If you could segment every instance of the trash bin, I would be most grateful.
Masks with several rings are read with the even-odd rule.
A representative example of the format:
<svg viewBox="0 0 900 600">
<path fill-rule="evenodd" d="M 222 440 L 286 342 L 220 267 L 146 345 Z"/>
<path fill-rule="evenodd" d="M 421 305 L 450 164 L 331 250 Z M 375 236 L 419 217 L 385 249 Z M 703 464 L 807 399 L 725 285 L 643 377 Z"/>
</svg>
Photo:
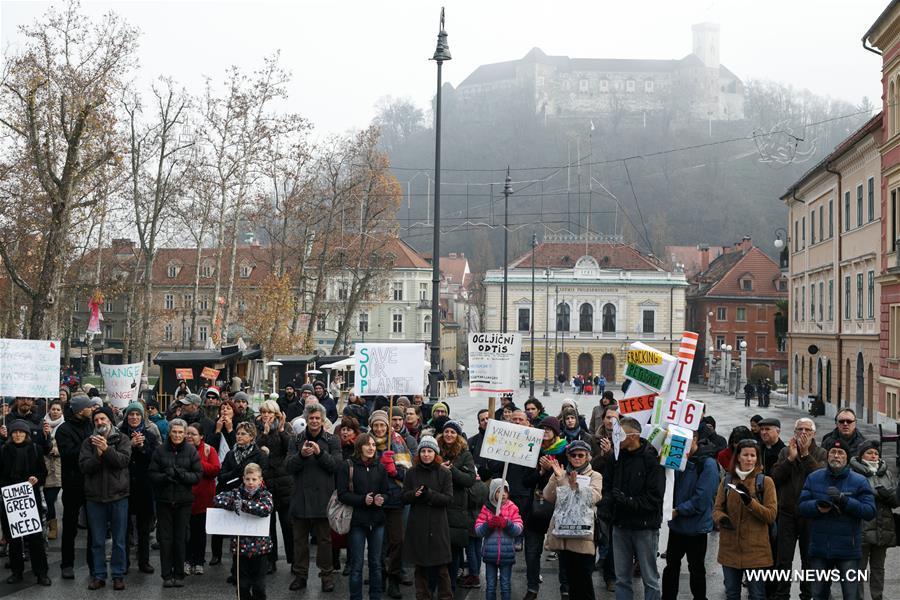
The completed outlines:
<svg viewBox="0 0 900 600">
<path fill-rule="evenodd" d="M 820 395 L 814 394 L 808 395 L 810 403 L 809 414 L 812 416 L 821 416 L 825 415 L 825 407 Z"/>
</svg>

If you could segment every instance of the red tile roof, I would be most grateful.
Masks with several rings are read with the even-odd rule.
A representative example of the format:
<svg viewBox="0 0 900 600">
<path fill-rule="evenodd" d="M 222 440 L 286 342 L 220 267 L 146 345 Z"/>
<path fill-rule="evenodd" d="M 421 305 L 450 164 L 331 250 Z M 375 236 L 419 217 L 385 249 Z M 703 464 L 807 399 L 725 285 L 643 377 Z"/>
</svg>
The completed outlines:
<svg viewBox="0 0 900 600">
<path fill-rule="evenodd" d="M 630 245 L 595 242 L 542 242 L 535 248 L 535 268 L 573 268 L 578 259 L 582 256 L 588 255 L 594 258 L 602 269 L 631 270 L 644 270 L 661 271 L 661 268 Z M 523 268 L 530 267 L 532 253 L 529 251 L 510 262 L 510 268 Z"/>
<path fill-rule="evenodd" d="M 702 254 L 697 245 L 692 246 L 666 246 L 666 260 L 669 267 L 673 269 L 676 262 L 684 265 L 684 272 L 689 277 L 700 272 L 701 268 L 701 258 Z M 723 246 L 709 246 L 709 261 L 712 262 L 725 252 Z"/>
<path fill-rule="evenodd" d="M 689 296 L 717 296 L 767 298 L 778 299 L 787 298 L 787 291 L 779 291 L 777 282 L 783 277 L 779 264 L 755 246 L 742 253 L 737 250 L 724 254 L 710 264 L 710 269 L 697 275 L 694 282 L 695 286 L 688 292 Z M 744 290 L 739 282 L 746 277 L 752 279 L 752 290 Z"/>
<path fill-rule="evenodd" d="M 443 256 L 440 260 L 440 269 L 443 276 L 447 279 L 449 284 L 465 287 L 471 277 L 471 273 L 467 272 L 468 261 L 464 255 L 456 255 L 454 256 Z"/>
</svg>

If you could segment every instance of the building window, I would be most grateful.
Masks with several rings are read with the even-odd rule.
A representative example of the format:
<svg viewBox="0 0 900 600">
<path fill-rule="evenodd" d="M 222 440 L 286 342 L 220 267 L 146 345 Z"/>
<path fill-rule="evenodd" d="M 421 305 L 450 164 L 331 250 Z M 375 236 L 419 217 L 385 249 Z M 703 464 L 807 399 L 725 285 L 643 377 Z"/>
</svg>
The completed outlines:
<svg viewBox="0 0 900 600">
<path fill-rule="evenodd" d="M 111 324 L 105 324 L 104 329 L 104 337 L 108 339 L 113 337 L 113 325 Z"/>
<path fill-rule="evenodd" d="M 589 303 L 584 303 L 580 306 L 579 313 L 579 332 L 593 332 L 593 306 Z"/>
<path fill-rule="evenodd" d="M 626 81 L 626 91 L 629 92 L 634 92 L 635 90 L 635 81 L 630 79 Z"/>
<path fill-rule="evenodd" d="M 874 177 L 870 177 L 868 180 L 867 209 L 867 217 L 868 222 L 872 222 L 875 217 L 875 184 Z"/>
<path fill-rule="evenodd" d="M 649 93 L 653 93 L 654 91 L 654 84 L 653 80 L 645 80 L 645 84 L 644 89 L 645 87 L 645 92 Z"/>
<path fill-rule="evenodd" d="M 609 303 L 603 306 L 602 321 L 602 332 L 616 332 L 616 307 L 612 304 Z"/>
<path fill-rule="evenodd" d="M 431 332 L 431 316 L 427 315 L 424 317 L 423 328 L 423 333 L 428 334 Z"/>
<path fill-rule="evenodd" d="M 739 352 L 740 350 L 741 343 L 745 341 L 745 336 L 741 335 L 737 335 L 736 338 L 735 344 L 734 348 L 736 352 Z"/>
<path fill-rule="evenodd" d="M 764 322 L 767 320 L 766 313 L 766 305 L 757 305 L 757 322 Z"/>
<path fill-rule="evenodd" d="M 829 238 L 832 238 L 834 234 L 833 205 L 833 199 L 830 199 L 828 206 L 828 232 Z"/>
<path fill-rule="evenodd" d="M 736 310 L 736 321 L 746 321 L 746 307 L 737 307 Z"/>
<path fill-rule="evenodd" d="M 581 79 L 579 82 L 579 91 L 582 92 L 587 92 L 589 88 L 589 81 L 586 79 Z"/>
<path fill-rule="evenodd" d="M 183 297 L 183 308 L 187 310 L 191 309 L 193 305 L 193 298 L 192 294 L 184 294 Z"/>
<path fill-rule="evenodd" d="M 358 323 L 358 331 L 361 333 L 367 333 L 369 330 L 369 314 L 364 312 L 359 314 Z"/>
<path fill-rule="evenodd" d="M 889 356 L 893 358 L 900 356 L 900 305 L 896 304 L 890 306 L 889 321 L 889 332 L 890 337 L 889 342 Z"/>
<path fill-rule="evenodd" d="M 209 310 L 209 298 L 206 296 L 202 296 L 199 300 L 198 305 L 199 309 L 204 311 Z"/>
<path fill-rule="evenodd" d="M 325 331 L 327 326 L 327 321 L 325 315 L 321 315 L 317 317 L 316 323 L 316 327 L 317 331 Z"/>
<path fill-rule="evenodd" d="M 394 301 L 403 301 L 403 282 L 392 282 L 392 297 Z"/>
<path fill-rule="evenodd" d="M 874 271 L 870 270 L 867 274 L 867 315 L 868 319 L 874 319 L 875 315 L 875 293 Z"/>
<path fill-rule="evenodd" d="M 114 308 L 113 300 L 111 299 L 106 299 L 104 305 L 104 312 L 109 313 L 113 312 Z"/>
<path fill-rule="evenodd" d="M 346 282 L 339 282 L 337 290 L 337 296 L 339 301 L 344 301 L 348 300 L 349 296 L 349 290 L 348 286 Z"/>
<path fill-rule="evenodd" d="M 173 327 L 171 323 L 167 323 L 164 327 L 163 337 L 165 341 L 172 341 L 173 337 Z"/>
<path fill-rule="evenodd" d="M 201 277 L 205 278 L 209 278 L 212 277 L 212 266 L 210 265 L 202 265 L 201 268 L 200 273 Z"/>
<path fill-rule="evenodd" d="M 863 223 L 863 185 L 861 184 L 857 186 L 857 227 L 861 227 Z"/>
<path fill-rule="evenodd" d="M 721 350 L 721 348 L 726 342 L 726 337 L 723 335 L 717 335 L 716 338 L 715 350 Z"/>
<path fill-rule="evenodd" d="M 858 273 L 856 277 L 857 285 L 857 319 L 863 319 L 863 273 Z"/>
<path fill-rule="evenodd" d="M 804 215 L 801 220 L 801 235 L 802 247 L 806 249 L 806 218 Z"/>
<path fill-rule="evenodd" d="M 568 304 L 564 303 L 560 303 L 557 307 L 557 320 L 556 327 L 557 331 L 570 332 L 570 308 Z"/>
<path fill-rule="evenodd" d="M 816 290 L 814 283 L 809 286 L 810 290 L 810 311 L 809 315 L 810 317 L 810 321 L 815 321 L 815 288 Z"/>
<path fill-rule="evenodd" d="M 207 325 L 200 325 L 198 331 L 198 340 L 201 342 L 206 342 L 208 338 L 209 333 L 209 329 Z"/>
<path fill-rule="evenodd" d="M 517 323 L 519 331 L 530 331 L 530 308 L 518 308 L 518 316 Z"/>
<path fill-rule="evenodd" d="M 178 271 L 178 269 L 176 265 L 172 264 L 167 266 L 167 277 L 169 278 L 173 278 L 177 277 Z"/>
<path fill-rule="evenodd" d="M 799 221 L 794 221 L 794 250 L 795 252 L 799 251 Z"/>
<path fill-rule="evenodd" d="M 805 322 L 805 318 L 806 312 L 805 314 L 806 307 L 805 305 L 806 301 L 806 287 L 801 284 L 800 292 L 801 290 L 801 300 L 800 307 L 801 313 L 800 320 Z"/>
<path fill-rule="evenodd" d="M 845 191 L 844 198 L 844 231 L 849 231 L 850 229 L 850 191 Z"/>
<path fill-rule="evenodd" d="M 766 352 L 767 340 L 767 336 L 763 335 L 756 335 L 756 353 L 762 353 Z"/>
<path fill-rule="evenodd" d="M 174 294 L 164 294 L 164 308 L 167 310 L 174 310 Z"/>
<path fill-rule="evenodd" d="M 897 190 L 892 190 L 890 195 L 891 199 L 891 234 L 890 238 L 891 248 L 891 252 L 896 251 L 897 245 L 897 237 L 900 232 L 900 224 L 900 206 L 898 206 L 897 195 Z"/>
<path fill-rule="evenodd" d="M 716 321 L 725 321 L 727 318 L 727 307 L 717 307 L 716 312 Z"/>
<path fill-rule="evenodd" d="M 845 276 L 844 303 L 844 320 L 850 320 L 851 316 L 851 277 L 849 276 Z"/>
<path fill-rule="evenodd" d="M 814 208 L 810 212 L 810 241 L 811 245 L 816 245 L 816 212 Z"/>
<path fill-rule="evenodd" d="M 250 277 L 252 270 L 252 266 L 245 264 L 240 265 L 240 278 L 247 279 Z"/>
<path fill-rule="evenodd" d="M 606 79 L 601 79 L 599 82 L 600 91 L 603 92 L 608 92 L 609 88 L 609 81 Z"/>
<path fill-rule="evenodd" d="M 743 291 L 752 291 L 753 285 L 752 279 L 746 278 L 740 280 L 740 286 Z"/>
<path fill-rule="evenodd" d="M 191 327 L 190 323 L 184 322 L 182 328 L 182 335 L 181 339 L 184 341 L 190 340 L 190 331 Z"/>
<path fill-rule="evenodd" d="M 819 209 L 819 240 L 821 241 L 825 239 L 824 234 L 824 206 L 820 204 Z"/>
<path fill-rule="evenodd" d="M 642 331 L 645 333 L 655 333 L 655 310 L 644 310 L 642 314 Z"/>
<path fill-rule="evenodd" d="M 828 321 L 834 321 L 833 309 L 834 279 L 828 281 Z"/>
<path fill-rule="evenodd" d="M 428 301 L 428 283 L 419 283 L 419 300 L 423 302 Z"/>
<path fill-rule="evenodd" d="M 800 303 L 797 301 L 798 291 L 795 286 L 793 298 L 794 320 L 795 322 L 799 322 L 799 307 Z"/>
<path fill-rule="evenodd" d="M 818 286 L 819 308 L 819 321 L 822 321 L 824 316 L 824 282 L 819 282 Z"/>
</svg>

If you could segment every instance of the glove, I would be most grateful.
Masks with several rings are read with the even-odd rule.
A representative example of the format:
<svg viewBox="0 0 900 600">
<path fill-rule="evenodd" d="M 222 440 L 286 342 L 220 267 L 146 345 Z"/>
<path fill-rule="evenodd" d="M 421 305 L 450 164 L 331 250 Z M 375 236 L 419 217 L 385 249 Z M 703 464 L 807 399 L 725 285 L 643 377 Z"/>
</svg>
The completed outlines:
<svg viewBox="0 0 900 600">
<path fill-rule="evenodd" d="M 843 508 L 847 506 L 848 498 L 844 495 L 843 495 L 839 489 L 833 486 L 827 487 L 826 493 L 833 504 L 839 508 Z"/>
<path fill-rule="evenodd" d="M 397 469 L 395 464 L 393 460 L 394 452 L 392 451 L 385 451 L 382 455 L 380 461 L 383 466 L 389 477 L 393 478 L 397 478 Z"/>
<path fill-rule="evenodd" d="M 167 467 L 165 472 L 167 477 L 171 480 L 174 481 L 176 480 L 176 476 L 175 469 L 174 467 Z"/>
<path fill-rule="evenodd" d="M 877 485 L 874 491 L 876 495 L 880 498 L 884 500 L 889 500 L 893 498 L 894 494 L 893 492 L 882 485 Z"/>
<path fill-rule="evenodd" d="M 749 506 L 752 500 L 748 488 L 744 485 L 739 483 L 735 486 L 739 495 L 739 496 L 745 505 Z"/>
<path fill-rule="evenodd" d="M 729 516 L 725 515 L 719 520 L 719 525 L 721 529 L 730 530 L 734 530 L 735 528 Z"/>
<path fill-rule="evenodd" d="M 489 526 L 494 529 L 502 529 L 506 527 L 507 521 L 505 517 L 498 515 L 492 515 L 488 522 Z"/>
</svg>

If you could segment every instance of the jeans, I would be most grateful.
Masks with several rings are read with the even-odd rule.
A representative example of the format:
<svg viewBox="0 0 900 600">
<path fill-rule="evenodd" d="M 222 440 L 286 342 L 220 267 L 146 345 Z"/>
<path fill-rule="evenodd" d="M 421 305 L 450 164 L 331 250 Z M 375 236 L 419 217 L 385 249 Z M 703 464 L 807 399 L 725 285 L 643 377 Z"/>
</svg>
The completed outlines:
<svg viewBox="0 0 900 600">
<path fill-rule="evenodd" d="M 690 589 L 694 600 L 706 600 L 706 580 L 705 559 L 707 548 L 707 534 L 688 535 L 677 532 L 670 529 L 666 553 L 666 564 L 662 577 L 662 600 L 677 600 L 682 557 L 687 556 Z"/>
<path fill-rule="evenodd" d="M 368 544 L 369 582 L 369 600 L 380 600 L 382 595 L 382 571 L 381 560 L 385 529 L 383 524 L 374 527 L 360 526 L 352 526 L 348 536 L 348 547 L 349 553 L 348 560 L 350 568 L 349 581 L 349 600 L 363 600 L 363 570 L 366 548 Z"/>
<path fill-rule="evenodd" d="M 594 554 L 585 554 L 564 550 L 558 553 L 560 565 L 560 572 L 565 572 L 567 579 L 567 589 L 570 598 L 581 600 L 594 600 L 595 596 L 593 587 L 592 576 L 594 564 Z"/>
<path fill-rule="evenodd" d="M 872 600 L 882 600 L 884 587 L 886 554 L 889 548 L 885 546 L 862 544 L 862 555 L 859 564 L 859 569 L 865 570 L 868 565 L 870 592 Z M 860 582 L 859 597 L 863 599 L 863 592 L 864 584 Z"/>
<path fill-rule="evenodd" d="M 481 555 L 483 538 L 478 537 L 469 537 L 469 542 L 466 548 L 467 567 L 468 575 L 471 576 L 479 576 L 481 565 Z"/>
<path fill-rule="evenodd" d="M 93 559 L 93 569 L 92 576 L 96 579 L 105 581 L 108 575 L 106 562 L 105 545 L 107 529 L 111 530 L 112 546 L 110 568 L 113 580 L 124 578 L 126 567 L 126 531 L 128 519 L 128 499 L 124 498 L 110 502 L 103 502 L 87 501 L 86 505 L 89 529 L 91 533 L 91 552 Z"/>
<path fill-rule="evenodd" d="M 800 551 L 801 569 L 809 569 L 809 561 L 808 552 L 810 540 L 810 525 L 807 519 L 782 512 L 777 517 L 778 532 L 776 546 L 776 569 L 791 571 L 798 542 Z M 776 587 L 776 600 L 789 600 L 791 596 L 791 581 L 780 581 Z M 812 597 L 811 582 L 801 582 L 799 586 L 800 590 L 799 600 L 808 600 Z"/>
<path fill-rule="evenodd" d="M 499 584 L 501 600 L 510 600 L 511 592 L 512 564 L 498 565 L 490 563 L 485 563 L 485 582 L 486 598 L 490 600 L 495 600 L 499 572 Z"/>
<path fill-rule="evenodd" d="M 206 521 L 206 513 L 191 515 L 189 523 L 189 536 L 187 552 L 186 554 L 188 563 L 193 566 L 201 566 L 205 565 L 206 540 L 207 536 L 205 529 Z"/>
<path fill-rule="evenodd" d="M 856 571 L 859 567 L 860 561 L 856 559 L 829 559 L 817 557 L 810 557 L 810 568 L 816 570 L 827 570 L 836 569 L 842 572 L 840 584 L 843 600 L 859 600 L 859 585 L 855 577 L 856 573 L 849 577 L 847 575 L 848 571 Z M 812 587 L 813 600 L 828 600 L 831 595 L 831 582 L 824 578 L 813 582 Z"/>
<path fill-rule="evenodd" d="M 57 519 L 56 508 L 56 502 L 62 487 L 54 487 L 52 488 L 45 488 L 43 489 L 47 511 L 46 516 L 47 519 Z"/>
<path fill-rule="evenodd" d="M 186 576 L 184 571 L 186 540 L 190 519 L 191 504 L 177 505 L 157 503 L 157 538 L 160 548 L 161 576 L 163 580 L 173 579 L 180 580 Z"/>
<path fill-rule="evenodd" d="M 741 600 L 743 575 L 750 569 L 741 569 L 723 566 L 723 574 L 726 600 Z M 761 580 L 747 581 L 748 594 L 749 600 L 766 600 L 765 586 L 765 582 Z"/>
<path fill-rule="evenodd" d="M 659 600 L 661 596 L 660 581 L 657 565 L 657 556 L 659 536 L 659 530 L 640 530 L 624 529 L 614 525 L 612 539 L 616 577 L 616 585 L 615 596 L 617 600 L 632 600 L 633 596 L 632 580 L 633 570 L 633 558 L 637 559 L 640 568 L 644 589 L 644 600 Z"/>
</svg>

